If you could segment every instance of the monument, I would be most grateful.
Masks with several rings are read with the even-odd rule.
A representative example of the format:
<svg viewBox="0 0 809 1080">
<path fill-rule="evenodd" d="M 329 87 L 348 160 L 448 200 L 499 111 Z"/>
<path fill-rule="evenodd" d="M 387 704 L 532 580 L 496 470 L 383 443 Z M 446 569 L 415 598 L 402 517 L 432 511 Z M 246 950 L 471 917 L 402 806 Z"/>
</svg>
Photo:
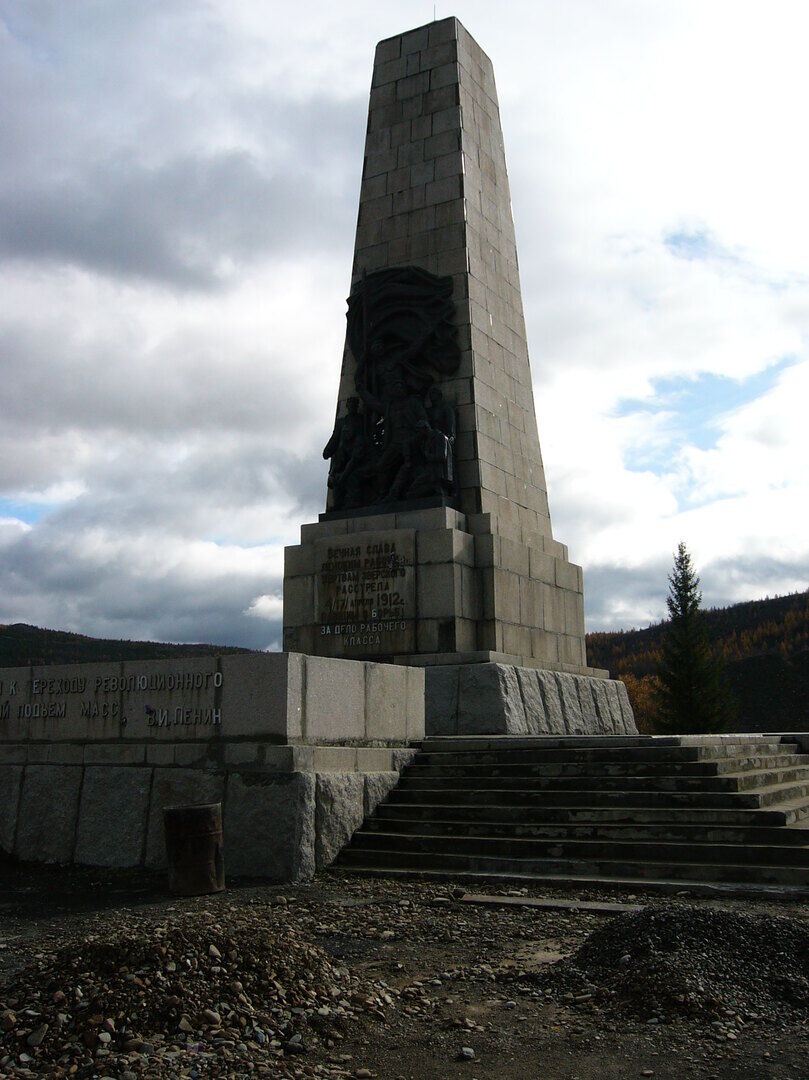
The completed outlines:
<svg viewBox="0 0 809 1080">
<path fill-rule="evenodd" d="M 456 18 L 447 18 L 378 43 L 373 73 L 336 424 L 323 452 L 330 462 L 326 511 L 301 530 L 301 544 L 286 549 L 284 589 L 284 649 L 314 655 L 374 660 L 427 668 L 427 733 L 634 733 L 635 725 L 623 685 L 586 666 L 582 572 L 553 535 L 534 407 L 511 204 L 492 63 Z"/>
<path fill-rule="evenodd" d="M 164 866 L 163 807 L 180 803 L 221 802 L 228 873 L 299 881 L 328 865 L 394 787 L 427 735 L 608 735 L 637 733 L 623 685 L 586 666 L 581 572 L 552 534 L 532 393 L 507 178 L 491 62 L 452 17 L 379 43 L 375 61 L 337 416 L 323 452 L 329 463 L 326 509 L 318 522 L 303 525 L 300 544 L 285 549 L 284 653 L 0 669 L 0 853 L 31 861 L 111 866 Z"/>
</svg>

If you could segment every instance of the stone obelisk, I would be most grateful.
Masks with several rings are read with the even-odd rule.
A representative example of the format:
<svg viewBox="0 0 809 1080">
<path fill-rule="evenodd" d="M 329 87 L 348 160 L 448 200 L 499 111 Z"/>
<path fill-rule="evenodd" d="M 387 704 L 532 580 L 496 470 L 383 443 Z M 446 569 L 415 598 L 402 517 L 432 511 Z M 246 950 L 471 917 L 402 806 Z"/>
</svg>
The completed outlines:
<svg viewBox="0 0 809 1080">
<path fill-rule="evenodd" d="M 428 697 L 439 711 L 455 710 L 453 721 L 434 721 L 433 730 L 465 729 L 462 687 L 475 688 L 481 701 L 507 700 L 491 731 L 514 730 L 507 699 L 519 684 L 523 712 L 529 681 L 547 708 L 565 710 L 565 693 L 574 692 L 582 706 L 582 729 L 623 731 L 634 727 L 623 690 L 586 665 L 582 573 L 553 535 L 536 421 L 507 172 L 492 63 L 457 19 L 447 18 L 378 43 L 374 65 L 336 426 L 323 454 L 331 459 L 327 509 L 318 523 L 303 526 L 300 545 L 286 549 L 284 596 L 284 648 L 293 651 L 428 666 Z M 541 672 L 573 677 L 544 679 Z"/>
</svg>

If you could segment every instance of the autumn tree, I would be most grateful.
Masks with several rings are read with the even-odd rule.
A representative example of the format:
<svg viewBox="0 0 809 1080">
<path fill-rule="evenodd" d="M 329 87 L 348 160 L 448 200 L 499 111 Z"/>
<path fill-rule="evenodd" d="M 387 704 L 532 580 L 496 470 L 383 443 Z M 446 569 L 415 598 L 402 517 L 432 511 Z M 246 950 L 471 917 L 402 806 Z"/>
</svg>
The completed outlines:
<svg viewBox="0 0 809 1080">
<path fill-rule="evenodd" d="M 669 581 L 667 603 L 669 620 L 663 639 L 658 675 L 659 682 L 660 726 L 669 733 L 703 733 L 722 731 L 733 716 L 731 701 L 723 680 L 721 665 L 712 655 L 701 609 L 702 596 L 699 587 L 699 578 L 694 570 L 685 544 L 680 542 Z"/>
</svg>

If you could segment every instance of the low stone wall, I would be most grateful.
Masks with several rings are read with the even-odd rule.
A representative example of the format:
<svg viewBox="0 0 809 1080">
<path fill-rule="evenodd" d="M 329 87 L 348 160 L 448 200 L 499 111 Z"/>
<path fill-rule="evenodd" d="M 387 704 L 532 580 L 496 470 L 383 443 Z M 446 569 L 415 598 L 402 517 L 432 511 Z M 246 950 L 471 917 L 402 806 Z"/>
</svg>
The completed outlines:
<svg viewBox="0 0 809 1080">
<path fill-rule="evenodd" d="M 424 731 L 423 675 L 417 670 L 386 664 L 308 656 L 295 653 L 255 653 L 178 660 L 138 661 L 0 669 L 0 741 L 128 740 L 173 741 L 216 734 L 230 739 L 254 736 L 281 743 L 294 741 L 325 744 L 353 742 L 374 744 L 401 743 L 422 739 Z"/>
<path fill-rule="evenodd" d="M 470 665 L 426 668 L 426 735 L 530 735 L 545 734 L 568 735 L 637 735 L 633 713 L 624 684 L 618 681 L 525 667 L 491 663 Z"/>
<path fill-rule="evenodd" d="M 259 760 L 223 766 L 216 760 L 202 760 L 192 765 L 135 763 L 95 762 L 99 748 L 88 744 L 75 765 L 33 760 L 8 764 L 8 757 L 25 757 L 21 749 L 0 748 L 7 763 L 0 765 L 0 850 L 23 861 L 115 867 L 163 867 L 166 863 L 162 810 L 165 805 L 222 801 L 226 867 L 228 874 L 261 877 L 281 881 L 305 879 L 330 863 L 363 820 L 397 783 L 400 771 L 416 750 L 351 749 L 351 760 L 318 762 L 328 771 L 315 771 L 319 748 L 308 747 L 302 761 L 297 747 L 259 748 Z M 284 769 L 278 750 L 289 751 Z M 32 747 L 31 758 L 41 756 Z"/>
<path fill-rule="evenodd" d="M 24 861 L 122 867 L 166 865 L 162 808 L 172 804 L 222 801 L 227 873 L 285 881 L 305 879 L 331 862 L 362 821 L 394 785 L 424 734 L 424 673 L 394 666 L 287 654 L 254 654 L 195 660 L 136 662 L 0 670 L 0 850 Z"/>
</svg>

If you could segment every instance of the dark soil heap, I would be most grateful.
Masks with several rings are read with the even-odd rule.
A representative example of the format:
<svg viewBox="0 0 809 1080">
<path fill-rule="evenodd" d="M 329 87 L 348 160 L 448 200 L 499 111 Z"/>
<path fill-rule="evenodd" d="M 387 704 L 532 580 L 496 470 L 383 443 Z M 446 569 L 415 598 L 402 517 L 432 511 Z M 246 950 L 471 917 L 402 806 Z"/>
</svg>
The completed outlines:
<svg viewBox="0 0 809 1080">
<path fill-rule="evenodd" d="M 638 913 L 619 916 L 591 934 L 572 956 L 560 962 L 542 978 L 551 990 L 568 991 L 576 1004 L 597 1000 L 620 1013 L 646 1018 L 669 1019 L 680 1015 L 710 1023 L 732 1012 L 759 1019 L 804 1020 L 809 1014 L 809 929 L 803 922 L 787 917 L 742 914 L 723 910 L 685 906 L 664 908 L 650 907 Z"/>
</svg>

